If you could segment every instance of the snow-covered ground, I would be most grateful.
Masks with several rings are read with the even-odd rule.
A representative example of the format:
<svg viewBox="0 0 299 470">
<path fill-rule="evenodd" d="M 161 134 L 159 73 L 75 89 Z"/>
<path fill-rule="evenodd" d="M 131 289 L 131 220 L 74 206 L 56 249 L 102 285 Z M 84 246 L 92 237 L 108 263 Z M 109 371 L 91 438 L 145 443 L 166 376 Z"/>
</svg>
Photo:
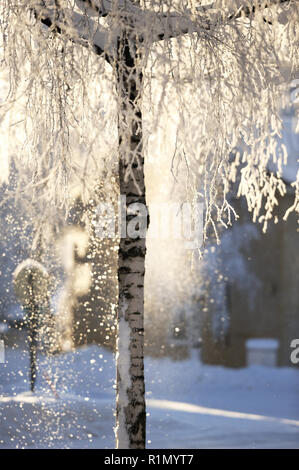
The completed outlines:
<svg viewBox="0 0 299 470">
<path fill-rule="evenodd" d="M 288 368 L 271 368 L 254 366 L 245 369 L 235 370 L 203 365 L 198 359 L 198 351 L 193 351 L 191 357 L 184 361 L 173 361 L 167 358 L 161 359 L 146 358 L 147 420 L 147 448 L 299 448 L 299 370 Z M 114 412 L 115 396 L 114 379 L 115 375 L 114 358 L 110 352 L 96 346 L 79 349 L 76 353 L 63 354 L 53 358 L 39 357 L 39 372 L 36 394 L 28 393 L 28 354 L 21 344 L 18 348 L 6 348 L 6 363 L 0 365 L 0 448 L 114 448 Z M 57 398 L 51 388 L 56 390 Z"/>
</svg>

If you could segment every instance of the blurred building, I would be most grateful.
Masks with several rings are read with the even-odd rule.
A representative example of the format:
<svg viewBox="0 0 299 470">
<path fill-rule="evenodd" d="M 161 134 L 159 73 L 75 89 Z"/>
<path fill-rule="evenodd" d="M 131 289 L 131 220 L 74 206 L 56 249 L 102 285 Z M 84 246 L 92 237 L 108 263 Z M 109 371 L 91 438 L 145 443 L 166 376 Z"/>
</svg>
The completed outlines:
<svg viewBox="0 0 299 470">
<path fill-rule="evenodd" d="M 225 278 L 224 282 L 226 294 L 223 298 L 224 305 L 207 300 L 206 311 L 201 313 L 202 350 L 201 355 L 203 361 L 210 364 L 220 364 L 232 367 L 241 367 L 246 365 L 246 340 L 253 338 L 273 338 L 279 341 L 277 365 L 284 366 L 292 365 L 290 359 L 291 351 L 290 344 L 293 338 L 299 338 L 299 266 L 297 220 L 295 213 L 290 215 L 287 222 L 281 222 L 270 227 L 266 234 L 262 234 L 261 227 L 254 226 L 256 232 L 253 238 L 250 229 L 250 221 L 247 209 L 240 201 L 236 201 L 241 220 L 237 223 L 241 225 L 237 235 L 243 239 L 235 241 L 236 233 L 232 232 L 227 238 L 231 237 L 231 243 L 224 255 L 219 253 L 225 264 L 225 259 L 231 257 L 230 266 L 238 265 L 238 260 L 242 265 L 242 270 L 247 271 L 247 279 L 242 275 L 238 278 L 238 266 L 231 276 L 224 267 Z M 287 195 L 281 202 L 278 211 L 281 218 L 292 201 L 291 195 Z M 222 317 L 227 324 L 223 330 L 219 329 L 215 331 L 215 317 Z M 238 249 L 234 252 L 234 245 Z M 233 259 L 235 255 L 235 264 Z"/>
<path fill-rule="evenodd" d="M 283 198 L 279 197 L 279 205 L 275 214 L 280 223 L 271 223 L 265 235 L 260 226 L 251 222 L 245 202 L 237 199 L 231 202 L 241 217 L 230 232 L 223 235 L 223 246 L 216 252 L 221 262 L 224 279 L 221 288 L 226 290 L 221 303 L 207 301 L 201 315 L 202 350 L 201 355 L 203 361 L 210 364 L 220 364 L 231 367 L 242 367 L 246 365 L 246 340 L 253 338 L 272 338 L 278 340 L 277 366 L 293 366 L 290 357 L 292 350 L 290 346 L 292 340 L 299 337 L 299 239 L 297 213 L 291 213 L 286 221 L 282 220 L 287 209 L 293 204 L 294 190 L 291 186 L 291 182 L 295 181 L 298 169 L 299 135 L 294 133 L 295 119 L 291 113 L 284 116 L 284 125 L 283 138 L 288 150 L 288 163 L 283 170 L 283 178 L 287 186 L 287 193 Z M 225 318 L 225 328 L 215 331 L 215 318 Z M 217 283 L 217 275 L 210 272 L 210 283 Z"/>
</svg>

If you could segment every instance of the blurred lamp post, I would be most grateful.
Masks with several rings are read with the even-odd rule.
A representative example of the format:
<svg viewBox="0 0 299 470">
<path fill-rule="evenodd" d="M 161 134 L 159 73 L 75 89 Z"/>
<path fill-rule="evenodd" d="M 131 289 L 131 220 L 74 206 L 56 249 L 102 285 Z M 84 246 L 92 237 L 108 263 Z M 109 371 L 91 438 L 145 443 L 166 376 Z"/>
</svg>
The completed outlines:
<svg viewBox="0 0 299 470">
<path fill-rule="evenodd" d="M 40 263 L 31 259 L 27 259 L 18 265 L 13 274 L 13 283 L 16 296 L 20 303 L 25 313 L 25 320 L 28 330 L 28 334 L 30 361 L 30 387 L 32 392 L 34 391 L 37 374 L 37 359 L 38 333 L 41 316 L 49 305 L 49 291 L 50 277 L 44 266 Z"/>
</svg>

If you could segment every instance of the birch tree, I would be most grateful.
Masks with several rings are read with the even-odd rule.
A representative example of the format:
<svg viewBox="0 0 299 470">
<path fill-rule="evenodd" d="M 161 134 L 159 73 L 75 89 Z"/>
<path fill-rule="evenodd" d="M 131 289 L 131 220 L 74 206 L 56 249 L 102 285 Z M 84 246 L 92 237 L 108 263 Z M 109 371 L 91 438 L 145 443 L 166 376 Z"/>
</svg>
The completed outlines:
<svg viewBox="0 0 299 470">
<path fill-rule="evenodd" d="M 227 198 L 230 187 L 239 172 L 239 196 L 245 196 L 254 220 L 263 224 L 266 231 L 279 195 L 287 192 L 281 176 L 287 155 L 283 144 L 276 144 L 282 125 L 280 109 L 290 104 L 284 88 L 298 78 L 299 52 L 298 0 L 217 0 L 213 3 L 193 0 L 178 0 L 174 2 L 163 0 L 3 0 L 1 5 L 2 65 L 9 73 L 10 88 L 6 100 L 1 106 L 1 117 L 10 116 L 9 132 L 21 139 L 20 125 L 25 132 L 21 154 L 14 154 L 15 164 L 19 170 L 18 188 L 40 204 L 39 227 L 57 223 L 58 216 L 69 209 L 74 184 L 80 185 L 83 200 L 90 197 L 90 189 L 102 180 L 114 163 L 113 155 L 118 154 L 118 182 L 120 194 L 125 196 L 125 227 L 146 205 L 144 160 L 150 160 L 150 140 L 161 116 L 175 120 L 174 151 L 172 165 L 174 176 L 185 175 L 190 202 L 202 201 L 204 205 L 204 239 L 211 229 L 217 235 L 217 225 L 230 225 L 236 215 Z M 145 414 L 143 351 L 143 311 L 145 260 L 145 234 L 148 221 L 140 219 L 139 236 L 131 238 L 125 230 L 120 239 L 118 274 L 119 291 L 117 365 L 117 407 L 116 444 L 118 448 L 143 448 L 145 444 Z M 299 209 L 299 176 L 293 184 L 295 199 L 288 212 Z M 242 157 L 236 151 L 233 161 L 231 155 L 241 140 L 245 148 Z M 21 102 L 26 110 L 20 117 L 16 111 Z M 169 114 L 169 102 L 177 112 L 175 116 Z M 275 162 L 275 170 L 269 171 L 269 162 Z M 84 157 L 77 149 L 84 148 Z M 102 158 L 110 153 L 111 160 Z"/>
</svg>

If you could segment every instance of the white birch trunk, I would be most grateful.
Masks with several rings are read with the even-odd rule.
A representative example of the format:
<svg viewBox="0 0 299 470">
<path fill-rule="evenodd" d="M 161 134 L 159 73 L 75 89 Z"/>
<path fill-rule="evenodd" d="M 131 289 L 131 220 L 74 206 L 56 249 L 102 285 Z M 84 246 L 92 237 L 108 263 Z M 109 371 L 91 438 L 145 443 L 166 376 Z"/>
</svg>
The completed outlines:
<svg viewBox="0 0 299 470">
<path fill-rule="evenodd" d="M 145 248 L 145 238 L 131 238 L 127 235 L 120 238 L 118 271 L 119 289 L 117 359 L 117 406 L 116 441 L 117 448 L 141 449 L 145 447 L 145 431 L 146 419 L 144 389 L 144 359 L 143 355 L 144 337 L 144 298 Z M 138 55 L 136 37 L 126 30 L 118 42 L 118 55 L 116 67 L 119 99 L 120 104 L 119 115 L 119 176 L 120 194 L 126 197 L 126 209 L 133 203 L 145 203 L 144 165 L 142 145 L 142 119 L 140 107 L 140 93 L 142 81 L 142 72 L 137 68 Z M 126 211 L 126 227 L 131 217 Z"/>
</svg>

